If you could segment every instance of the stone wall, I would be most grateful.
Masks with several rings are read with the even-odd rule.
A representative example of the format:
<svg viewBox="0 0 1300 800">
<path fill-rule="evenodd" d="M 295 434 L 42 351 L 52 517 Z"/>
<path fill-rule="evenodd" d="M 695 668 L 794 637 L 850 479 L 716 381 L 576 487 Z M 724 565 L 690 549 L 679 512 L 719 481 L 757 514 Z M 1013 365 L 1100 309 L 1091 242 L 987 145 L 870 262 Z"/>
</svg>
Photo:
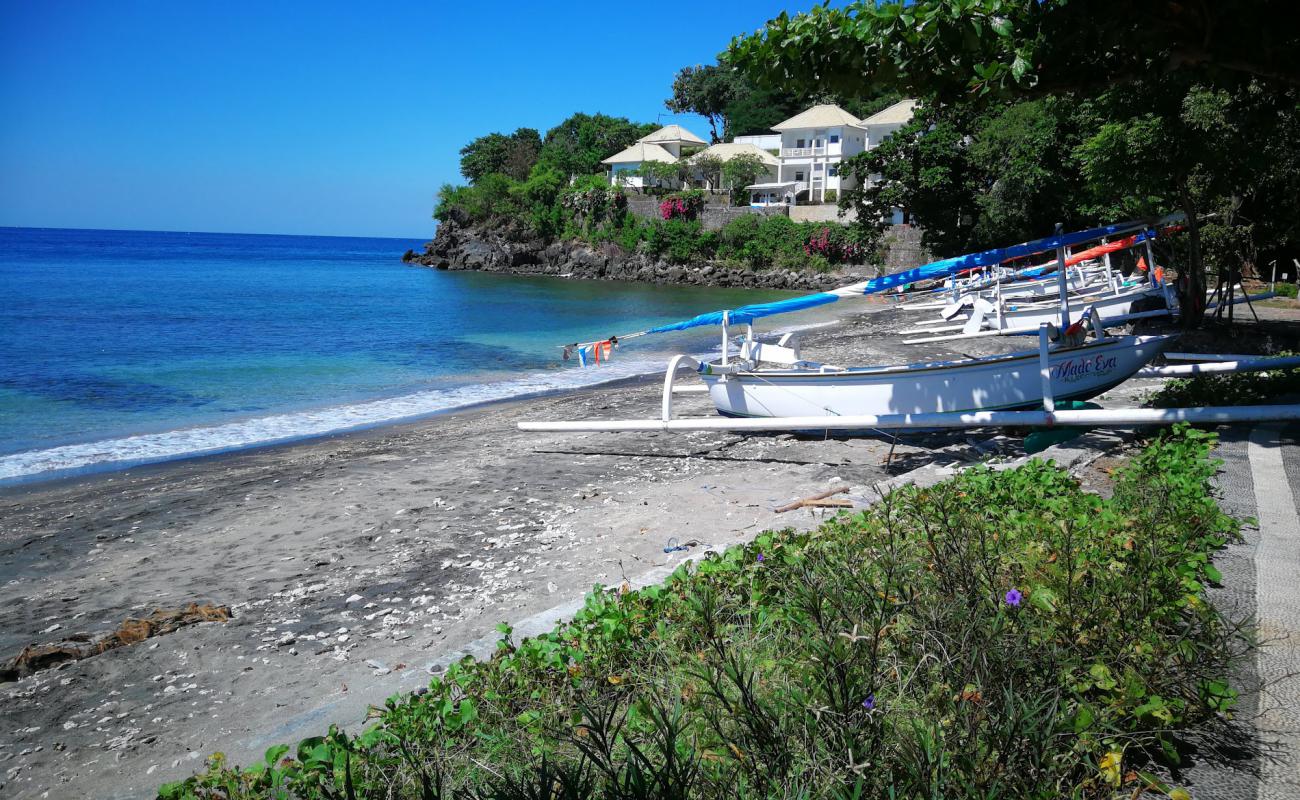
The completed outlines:
<svg viewBox="0 0 1300 800">
<path fill-rule="evenodd" d="M 882 244 L 885 254 L 883 268 L 886 273 L 895 273 L 928 263 L 935 259 L 922 245 L 922 232 L 920 228 L 910 225 L 892 225 L 884 235 Z"/>
<path fill-rule="evenodd" d="M 843 217 L 839 216 L 839 208 L 835 203 L 818 205 L 797 205 L 789 208 L 789 215 L 792 220 L 799 222 L 835 222 L 846 224 L 856 219 L 856 209 L 848 209 Z"/>
<path fill-rule="evenodd" d="M 787 216 L 786 207 L 756 208 L 745 206 L 730 206 L 723 196 L 718 196 L 719 202 L 709 202 L 700 213 L 699 219 L 706 230 L 718 230 L 737 217 L 749 215 L 772 216 Z M 661 219 L 660 205 L 662 198 L 644 196 L 628 196 L 628 212 L 644 219 Z"/>
</svg>

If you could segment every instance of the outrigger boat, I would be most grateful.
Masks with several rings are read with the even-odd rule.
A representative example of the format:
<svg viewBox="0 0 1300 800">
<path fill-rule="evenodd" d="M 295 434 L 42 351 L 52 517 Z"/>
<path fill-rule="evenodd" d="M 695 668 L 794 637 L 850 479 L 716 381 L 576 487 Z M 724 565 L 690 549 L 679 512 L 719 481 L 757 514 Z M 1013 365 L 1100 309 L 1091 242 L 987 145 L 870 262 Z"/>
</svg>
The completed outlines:
<svg viewBox="0 0 1300 800">
<path fill-rule="evenodd" d="M 1182 218 L 1177 215 L 1152 222 L 1136 221 L 1062 234 L 1016 245 L 934 262 L 914 269 L 807 296 L 710 313 L 617 338 L 621 343 L 638 336 L 716 325 L 722 328 L 721 357 L 702 363 L 690 355 L 673 356 L 665 373 L 662 417 L 658 420 L 520 422 L 520 429 L 575 431 L 688 430 L 847 430 L 905 428 L 980 427 L 992 425 L 1052 425 L 1100 411 L 1055 411 L 1057 401 L 1091 399 L 1138 374 L 1174 341 L 1170 336 L 1109 335 L 1097 304 L 1092 304 L 1072 322 L 1076 310 L 1068 302 L 1066 247 L 1143 230 L 1151 238 L 1155 229 Z M 753 321 L 765 317 L 817 307 L 849 297 L 861 296 L 1052 250 L 1056 250 L 1059 305 L 1051 321 L 1039 320 L 1037 350 L 949 361 L 890 366 L 840 367 L 803 359 L 795 335 L 789 333 L 774 345 L 754 339 Z M 1166 410 L 1136 409 L 1123 418 L 1158 423 L 1176 418 L 1197 421 L 1300 418 L 1300 406 L 1235 409 Z M 722 418 L 674 419 L 673 392 L 706 391 Z M 704 382 L 702 387 L 675 385 L 680 369 L 693 368 Z M 738 353 L 733 351 L 731 327 L 747 326 Z M 1268 369 L 1267 364 L 1238 364 L 1238 369 Z"/>
</svg>

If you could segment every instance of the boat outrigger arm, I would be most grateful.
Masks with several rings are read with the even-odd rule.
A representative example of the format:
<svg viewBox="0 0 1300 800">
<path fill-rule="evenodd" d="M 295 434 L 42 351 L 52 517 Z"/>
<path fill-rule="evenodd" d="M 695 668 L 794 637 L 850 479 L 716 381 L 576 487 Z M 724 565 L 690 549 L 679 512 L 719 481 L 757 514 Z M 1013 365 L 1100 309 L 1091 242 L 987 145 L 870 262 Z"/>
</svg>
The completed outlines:
<svg viewBox="0 0 1300 800">
<path fill-rule="evenodd" d="M 1052 237 L 930 264 L 903 272 L 808 296 L 714 312 L 620 338 L 720 324 L 723 344 L 721 358 L 705 364 L 686 354 L 671 358 L 664 379 L 660 419 L 519 422 L 522 431 L 682 431 L 705 430 L 762 431 L 849 431 L 1063 425 L 1118 428 L 1186 422 L 1210 424 L 1300 419 L 1300 405 L 1163 409 L 1056 410 L 1056 402 L 1091 398 L 1138 374 L 1173 341 L 1171 336 L 1108 335 L 1100 309 L 1093 303 L 1072 325 L 1067 283 L 1066 248 L 1084 242 L 1150 229 L 1177 219 L 1169 216 L 1160 221 L 1123 223 L 1069 234 L 1058 232 Z M 876 367 L 843 368 L 804 360 L 790 334 L 774 345 L 755 341 L 752 324 L 755 319 L 835 302 L 842 297 L 856 296 L 1055 249 L 1058 263 L 1059 324 L 1039 320 L 1037 350 L 953 361 Z M 672 396 L 682 390 L 707 391 L 722 417 L 675 418 Z M 1236 371 L 1284 366 L 1273 360 L 1196 365 L 1200 371 Z M 698 372 L 705 386 L 677 387 L 676 379 L 683 366 Z M 749 326 L 739 352 L 733 359 L 729 327 L 735 323 Z"/>
</svg>

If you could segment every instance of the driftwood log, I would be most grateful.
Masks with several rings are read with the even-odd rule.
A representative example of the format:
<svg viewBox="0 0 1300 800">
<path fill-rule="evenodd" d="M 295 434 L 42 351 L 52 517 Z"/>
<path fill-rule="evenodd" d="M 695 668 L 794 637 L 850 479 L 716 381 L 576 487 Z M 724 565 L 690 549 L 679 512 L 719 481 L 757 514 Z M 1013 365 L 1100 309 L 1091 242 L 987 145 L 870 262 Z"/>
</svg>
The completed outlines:
<svg viewBox="0 0 1300 800">
<path fill-rule="evenodd" d="M 775 513 L 783 513 L 807 507 L 851 508 L 853 505 L 852 501 L 845 498 L 830 500 L 834 495 L 848 492 L 850 488 L 848 485 L 843 485 L 793 502 L 775 509 Z"/>
</svg>

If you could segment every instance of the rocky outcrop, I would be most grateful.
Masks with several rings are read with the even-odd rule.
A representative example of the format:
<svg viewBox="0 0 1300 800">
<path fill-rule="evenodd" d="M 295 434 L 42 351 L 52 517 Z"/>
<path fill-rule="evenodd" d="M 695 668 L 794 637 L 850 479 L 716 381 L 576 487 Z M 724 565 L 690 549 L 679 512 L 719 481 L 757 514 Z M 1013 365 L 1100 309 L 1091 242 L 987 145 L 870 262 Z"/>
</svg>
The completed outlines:
<svg viewBox="0 0 1300 800">
<path fill-rule="evenodd" d="M 409 252 L 402 260 L 448 270 L 466 270 L 524 275 L 540 275 L 588 279 L 618 280 L 665 284 L 805 290 L 826 289 L 874 276 L 877 272 L 871 268 L 830 273 L 781 270 L 749 270 L 707 264 L 693 265 L 672 264 L 638 252 L 630 252 L 612 243 L 594 246 L 582 242 L 549 240 L 539 237 L 524 226 L 483 227 L 471 225 L 452 219 L 440 223 L 435 239 L 427 244 L 424 254 Z"/>
</svg>

